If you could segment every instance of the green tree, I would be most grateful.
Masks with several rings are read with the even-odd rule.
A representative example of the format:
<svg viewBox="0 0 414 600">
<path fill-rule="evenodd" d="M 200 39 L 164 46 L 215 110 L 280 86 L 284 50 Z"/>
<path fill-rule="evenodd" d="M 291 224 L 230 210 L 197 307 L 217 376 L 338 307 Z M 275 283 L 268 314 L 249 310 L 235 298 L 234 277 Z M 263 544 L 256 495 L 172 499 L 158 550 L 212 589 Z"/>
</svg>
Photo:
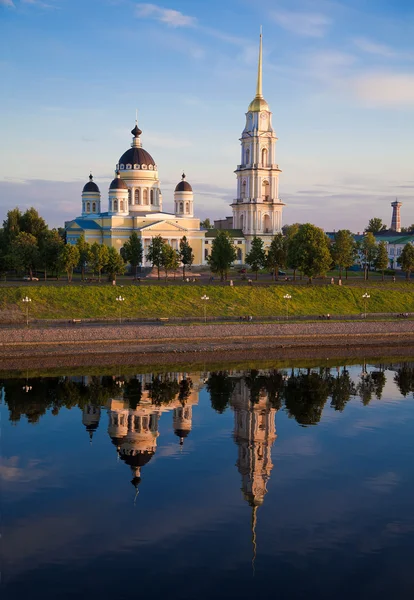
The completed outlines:
<svg viewBox="0 0 414 600">
<path fill-rule="evenodd" d="M 223 230 L 218 232 L 216 237 L 213 240 L 211 253 L 208 259 L 208 263 L 212 272 L 220 274 L 221 281 L 228 277 L 227 276 L 228 271 L 232 263 L 236 260 L 237 252 L 230 236 L 228 232 Z"/>
<path fill-rule="evenodd" d="M 36 238 L 31 234 L 24 232 L 20 232 L 11 244 L 11 250 L 15 267 L 19 270 L 26 270 L 31 280 L 33 277 L 33 272 L 37 267 L 39 259 L 39 250 Z"/>
<path fill-rule="evenodd" d="M 218 372 L 211 372 L 206 384 L 206 388 L 209 394 L 212 407 L 217 413 L 223 413 L 226 409 L 230 401 L 234 387 L 234 383 L 226 371 L 220 371 Z"/>
<path fill-rule="evenodd" d="M 129 262 L 131 266 L 135 273 L 135 277 L 137 277 L 138 267 L 142 263 L 143 255 L 143 250 L 142 241 L 140 237 L 138 237 L 137 233 L 133 232 L 121 250 L 121 254 L 125 261 Z"/>
<path fill-rule="evenodd" d="M 273 238 L 267 253 L 266 259 L 266 263 L 267 267 L 271 270 L 272 274 L 272 278 L 278 279 L 279 269 L 286 266 L 287 258 L 287 240 L 285 236 L 281 233 L 277 233 Z"/>
<path fill-rule="evenodd" d="M 284 235 L 286 240 L 287 252 L 287 266 L 293 270 L 293 280 L 296 281 L 296 272 L 299 267 L 300 258 L 297 254 L 297 248 L 292 242 L 295 236 L 299 230 L 300 224 L 296 223 L 292 225 L 286 225 L 281 229 Z"/>
<path fill-rule="evenodd" d="M 101 274 L 102 270 L 108 262 L 109 252 L 108 247 L 95 241 L 90 247 L 88 258 L 88 263 L 91 265 L 93 272 L 98 274 L 98 279 L 100 283 L 101 280 Z"/>
<path fill-rule="evenodd" d="M 365 229 L 365 232 L 370 232 L 374 234 L 378 233 L 387 229 L 386 225 L 383 224 L 382 219 L 378 218 L 372 218 L 371 220 L 370 218 L 368 225 Z"/>
<path fill-rule="evenodd" d="M 332 262 L 329 245 L 331 245 L 323 230 L 311 224 L 307 223 L 300 226 L 297 233 L 292 239 L 290 244 L 292 256 L 294 256 L 298 267 L 309 279 L 309 283 L 312 283 L 312 278 L 318 275 L 324 274 L 330 269 Z"/>
<path fill-rule="evenodd" d="M 79 251 L 79 261 L 78 266 L 81 270 L 81 280 L 84 281 L 85 277 L 85 269 L 89 259 L 90 253 L 90 244 L 86 242 L 84 234 L 81 234 L 76 241 L 76 245 Z"/>
<path fill-rule="evenodd" d="M 38 243 L 40 256 L 39 257 L 39 265 L 44 268 L 44 279 L 47 280 L 47 272 L 55 273 L 57 278 L 59 277 L 60 263 L 60 253 L 64 245 L 64 244 L 56 228 L 51 230 L 46 230 L 41 236 Z"/>
<path fill-rule="evenodd" d="M 164 243 L 162 250 L 162 266 L 164 269 L 166 282 L 168 279 L 168 272 L 171 270 L 175 271 L 179 266 L 179 259 L 178 252 L 174 249 L 168 244 Z"/>
<path fill-rule="evenodd" d="M 402 270 L 405 271 L 407 280 L 410 279 L 410 275 L 414 268 L 414 247 L 411 243 L 407 243 L 402 250 L 401 255 L 397 258 L 397 262 L 401 267 Z"/>
<path fill-rule="evenodd" d="M 153 267 L 157 267 L 158 279 L 160 279 L 160 269 L 162 266 L 163 248 L 165 243 L 161 236 L 157 235 L 158 236 L 153 237 L 151 242 L 148 248 L 148 252 L 145 258 L 151 263 Z"/>
<path fill-rule="evenodd" d="M 73 269 L 78 265 L 79 261 L 79 251 L 76 245 L 67 244 L 63 246 L 60 252 L 59 258 L 62 268 L 66 271 L 67 275 L 67 279 L 70 284 L 72 281 L 73 273 Z"/>
<path fill-rule="evenodd" d="M 183 281 L 185 278 L 185 273 L 186 267 L 191 267 L 194 261 L 194 256 L 192 248 L 189 244 L 185 235 L 184 237 L 180 240 L 179 253 L 179 257 L 181 262 L 183 266 Z"/>
<path fill-rule="evenodd" d="M 258 271 L 266 266 L 266 253 L 264 249 L 264 243 L 262 239 L 258 237 L 254 236 L 251 243 L 251 250 L 247 253 L 245 258 L 246 264 L 248 264 L 256 275 L 256 281 L 258 278 Z"/>
<path fill-rule="evenodd" d="M 209 218 L 207 218 L 200 222 L 200 227 L 203 229 L 212 229 L 213 227 L 213 225 L 211 223 Z"/>
<path fill-rule="evenodd" d="M 119 252 L 113 247 L 108 248 L 108 254 L 107 261 L 105 265 L 105 269 L 108 274 L 109 280 L 116 281 L 116 276 L 121 275 L 125 273 L 125 263 L 123 258 Z"/>
<path fill-rule="evenodd" d="M 342 270 L 345 269 L 346 273 L 346 280 L 348 276 L 348 269 L 354 264 L 356 256 L 356 243 L 353 234 L 348 230 L 340 230 L 335 234 L 335 238 L 331 248 L 332 259 L 339 269 L 339 277 L 342 281 Z"/>
<path fill-rule="evenodd" d="M 44 219 L 40 216 L 35 208 L 31 207 L 21 216 L 20 223 L 20 228 L 21 230 L 34 236 L 37 240 L 39 242 L 41 236 L 47 231 L 48 227 Z"/>
<path fill-rule="evenodd" d="M 384 272 L 386 268 L 387 270 L 388 264 L 388 257 L 387 246 L 385 242 L 381 241 L 378 245 L 376 255 L 374 261 L 374 266 L 376 270 L 382 272 L 382 281 L 384 281 Z"/>
<path fill-rule="evenodd" d="M 377 247 L 375 238 L 373 232 L 367 232 L 359 244 L 359 248 L 363 258 L 364 278 L 366 281 L 369 277 L 369 272 L 370 268 L 376 257 L 377 251 Z"/>
<path fill-rule="evenodd" d="M 4 247 L 5 252 L 8 254 L 12 243 L 21 231 L 21 222 L 22 214 L 18 207 L 9 211 L 8 211 L 6 219 L 3 221 Z"/>
</svg>

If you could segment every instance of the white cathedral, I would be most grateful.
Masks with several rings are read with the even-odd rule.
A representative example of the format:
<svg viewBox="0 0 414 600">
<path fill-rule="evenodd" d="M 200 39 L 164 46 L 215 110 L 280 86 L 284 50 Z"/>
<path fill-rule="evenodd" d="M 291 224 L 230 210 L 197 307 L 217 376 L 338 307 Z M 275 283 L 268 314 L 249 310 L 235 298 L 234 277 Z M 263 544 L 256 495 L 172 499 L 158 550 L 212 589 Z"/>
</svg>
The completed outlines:
<svg viewBox="0 0 414 600">
<path fill-rule="evenodd" d="M 103 210 L 100 189 L 91 175 L 82 192 L 82 215 L 65 224 L 68 243 L 75 244 L 80 235 L 84 235 L 88 243 L 98 242 L 121 249 L 133 231 L 142 239 L 145 255 L 153 236 L 161 235 L 173 248 L 178 249 L 181 237 L 186 236 L 193 249 L 196 265 L 206 264 L 217 229 L 206 230 L 200 228 L 200 219 L 194 216 L 194 200 L 193 191 L 184 174 L 174 190 L 174 212 L 164 212 L 157 164 L 149 153 L 142 147 L 141 138 L 142 132 L 136 123 L 132 133 L 131 147 L 122 154 L 116 166 L 116 175 L 109 187 L 107 209 Z M 226 229 L 232 237 L 237 250 L 238 263 L 243 263 L 254 236 L 260 237 L 268 248 L 273 236 L 281 230 L 283 204 L 279 198 L 279 167 L 276 161 L 276 144 L 277 138 L 272 126 L 272 114 L 262 92 L 262 35 L 260 35 L 260 45 L 256 94 L 249 106 L 246 115 L 246 124 L 241 137 L 241 160 L 235 172 L 237 176 L 237 193 L 232 205 L 232 217 L 214 222 L 218 229 Z"/>
</svg>

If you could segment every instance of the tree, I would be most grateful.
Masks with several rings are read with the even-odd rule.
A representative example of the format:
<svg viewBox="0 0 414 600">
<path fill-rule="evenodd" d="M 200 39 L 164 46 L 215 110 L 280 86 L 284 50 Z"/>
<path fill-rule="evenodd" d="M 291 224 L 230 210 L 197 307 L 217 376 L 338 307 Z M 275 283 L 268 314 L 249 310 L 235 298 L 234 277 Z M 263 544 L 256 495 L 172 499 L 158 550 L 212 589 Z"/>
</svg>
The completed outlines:
<svg viewBox="0 0 414 600">
<path fill-rule="evenodd" d="M 143 255 L 143 248 L 141 239 L 136 232 L 133 232 L 121 250 L 121 254 L 125 261 L 129 262 L 132 268 L 135 272 L 135 277 L 137 277 L 138 267 L 142 263 Z"/>
<path fill-rule="evenodd" d="M 112 281 L 116 281 L 116 276 L 119 275 L 124 274 L 125 270 L 125 263 L 123 258 L 113 246 L 108 249 L 108 254 L 107 261 L 105 265 L 105 270 L 107 271 L 109 279 Z"/>
<path fill-rule="evenodd" d="M 318 275 L 324 274 L 330 269 L 332 262 L 329 246 L 329 241 L 323 230 L 311 224 L 307 223 L 300 226 L 297 233 L 291 240 L 290 245 L 291 256 L 297 261 L 297 266 L 309 279 L 309 283 L 312 283 L 312 278 Z"/>
<path fill-rule="evenodd" d="M 286 266 L 287 256 L 287 240 L 282 233 L 277 233 L 273 238 L 268 251 L 266 258 L 266 264 L 268 268 L 272 271 L 272 278 L 276 277 L 278 279 L 279 272 L 279 268 L 282 268 Z"/>
<path fill-rule="evenodd" d="M 228 277 L 227 276 L 228 271 L 232 263 L 236 260 L 237 252 L 228 232 L 224 230 L 218 232 L 216 237 L 213 240 L 211 253 L 208 259 L 208 263 L 212 272 L 220 274 L 221 281 Z"/>
<path fill-rule="evenodd" d="M 364 278 L 366 281 L 369 277 L 369 270 L 376 257 L 377 251 L 377 247 L 375 238 L 372 232 L 367 232 L 364 236 L 362 240 L 359 244 L 360 250 L 362 254 L 363 260 L 364 274 Z"/>
<path fill-rule="evenodd" d="M 365 232 L 370 232 L 374 234 L 387 230 L 387 226 L 383 224 L 382 219 L 378 218 L 372 218 L 371 220 L 370 218 L 368 225 L 365 229 Z"/>
<path fill-rule="evenodd" d="M 382 281 L 384 281 L 384 272 L 386 268 L 387 270 L 388 264 L 388 255 L 386 243 L 382 240 L 378 245 L 376 255 L 374 261 L 375 269 L 382 272 Z"/>
<path fill-rule="evenodd" d="M 247 253 L 245 258 L 246 264 L 248 264 L 256 275 L 256 281 L 258 277 L 258 271 L 266 265 L 266 254 L 264 248 L 264 243 L 262 239 L 258 237 L 254 236 L 251 243 L 251 250 Z"/>
<path fill-rule="evenodd" d="M 40 216 L 35 208 L 31 207 L 21 216 L 20 223 L 20 228 L 21 230 L 34 236 L 37 240 L 39 242 L 41 236 L 47 231 L 48 227 L 44 219 Z"/>
<path fill-rule="evenodd" d="M 201 220 L 200 227 L 203 229 L 213 229 L 213 225 L 211 223 L 209 218 L 207 218 L 202 221 Z"/>
<path fill-rule="evenodd" d="M 11 250 L 13 257 L 13 262 L 18 270 L 25 270 L 29 275 L 31 280 L 33 276 L 33 272 L 37 266 L 39 258 L 39 251 L 36 238 L 31 234 L 24 232 L 20 232 L 11 244 Z"/>
<path fill-rule="evenodd" d="M 101 280 L 101 273 L 108 261 L 109 254 L 108 247 L 95 241 L 90 247 L 88 258 L 88 263 L 90 263 L 94 273 L 98 273 L 98 277 L 99 283 Z"/>
<path fill-rule="evenodd" d="M 354 264 L 356 256 L 356 243 L 353 234 L 348 230 L 340 230 L 335 234 L 335 238 L 331 250 L 332 258 L 339 269 L 339 277 L 342 281 L 342 270 L 345 269 L 347 279 L 348 273 L 348 268 Z"/>
<path fill-rule="evenodd" d="M 411 243 L 407 243 L 402 250 L 401 255 L 397 258 L 397 262 L 401 267 L 403 271 L 405 271 L 407 280 L 410 279 L 410 275 L 414 268 L 414 247 Z"/>
<path fill-rule="evenodd" d="M 401 227 L 401 233 L 413 233 L 414 231 L 414 224 L 409 225 L 411 226 L 405 227 Z"/>
<path fill-rule="evenodd" d="M 21 231 L 21 222 L 22 214 L 18 207 L 7 212 L 6 220 L 3 221 L 4 245 L 4 249 L 6 253 L 8 253 L 11 245 Z"/>
<path fill-rule="evenodd" d="M 192 249 L 187 240 L 186 236 L 182 236 L 184 237 L 180 240 L 180 244 L 179 257 L 181 262 L 183 266 L 183 279 L 185 279 L 185 271 L 187 266 L 190 268 L 194 261 L 194 255 Z"/>
<path fill-rule="evenodd" d="M 179 266 L 179 259 L 178 252 L 174 249 L 168 244 L 164 242 L 161 253 L 162 254 L 161 261 L 162 266 L 164 269 L 166 282 L 168 279 L 168 270 L 176 270 Z"/>
<path fill-rule="evenodd" d="M 73 270 L 79 262 L 79 251 L 76 245 L 66 244 L 61 250 L 59 258 L 62 268 L 66 271 L 67 275 L 67 279 L 70 284 L 73 276 Z"/>
<path fill-rule="evenodd" d="M 160 279 L 160 269 L 162 265 L 162 250 L 165 243 L 161 236 L 157 235 L 158 236 L 153 237 L 151 242 L 148 248 L 148 252 L 145 258 L 151 263 L 153 267 L 157 267 L 158 279 Z"/>
<path fill-rule="evenodd" d="M 234 384 L 227 371 L 220 371 L 218 372 L 211 372 L 206 384 L 206 388 L 209 394 L 212 407 L 217 413 L 223 413 L 226 409 L 229 403 L 234 388 Z"/>
<path fill-rule="evenodd" d="M 47 271 L 55 272 L 58 279 L 59 276 L 60 260 L 60 254 L 64 244 L 56 228 L 51 230 L 46 230 L 39 239 L 39 253 L 40 251 L 39 263 L 44 269 L 44 278 L 47 279 Z"/>
<path fill-rule="evenodd" d="M 286 225 L 281 229 L 284 235 L 286 240 L 287 252 L 287 266 L 293 270 L 293 280 L 296 281 L 296 271 L 299 267 L 299 257 L 297 254 L 297 249 L 292 243 L 294 237 L 299 230 L 300 224 L 296 223 L 292 225 Z"/>
<path fill-rule="evenodd" d="M 84 234 L 81 234 L 76 241 L 76 245 L 79 251 L 79 261 L 78 265 L 81 270 L 81 280 L 84 281 L 85 277 L 85 271 L 86 265 L 89 259 L 90 253 L 90 244 L 86 242 Z"/>
</svg>

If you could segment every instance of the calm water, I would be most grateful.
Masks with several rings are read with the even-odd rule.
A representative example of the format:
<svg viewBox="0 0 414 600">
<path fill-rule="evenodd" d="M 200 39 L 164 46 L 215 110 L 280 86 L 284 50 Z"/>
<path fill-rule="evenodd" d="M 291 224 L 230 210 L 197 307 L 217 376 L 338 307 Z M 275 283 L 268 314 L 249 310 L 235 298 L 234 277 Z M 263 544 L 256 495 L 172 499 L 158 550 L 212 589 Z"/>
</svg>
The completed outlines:
<svg viewBox="0 0 414 600">
<path fill-rule="evenodd" d="M 158 374 L 110 375 L 2 379 L 1 426 L 2 599 L 126 598 L 178 599 L 267 598 L 413 598 L 414 591 L 414 363 L 302 369 L 231 371 Z"/>
</svg>

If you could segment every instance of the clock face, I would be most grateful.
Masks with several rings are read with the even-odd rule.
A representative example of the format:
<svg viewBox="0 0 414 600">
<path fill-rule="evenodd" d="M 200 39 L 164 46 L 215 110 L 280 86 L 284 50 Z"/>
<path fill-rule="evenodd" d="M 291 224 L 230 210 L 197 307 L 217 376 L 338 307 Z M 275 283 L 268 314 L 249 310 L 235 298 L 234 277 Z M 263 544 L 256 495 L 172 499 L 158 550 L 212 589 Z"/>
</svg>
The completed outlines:
<svg viewBox="0 0 414 600">
<path fill-rule="evenodd" d="M 264 112 L 260 114 L 261 118 L 262 120 L 263 118 L 263 120 L 267 118 L 267 114 Z"/>
</svg>

